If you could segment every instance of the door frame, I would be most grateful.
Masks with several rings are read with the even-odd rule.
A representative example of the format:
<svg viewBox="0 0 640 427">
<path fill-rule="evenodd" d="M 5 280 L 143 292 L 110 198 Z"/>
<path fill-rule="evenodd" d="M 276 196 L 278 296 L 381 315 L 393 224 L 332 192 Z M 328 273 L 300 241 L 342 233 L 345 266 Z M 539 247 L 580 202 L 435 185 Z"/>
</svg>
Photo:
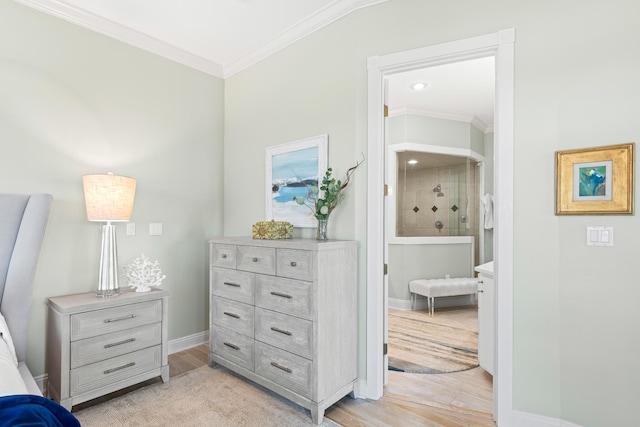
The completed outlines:
<svg viewBox="0 0 640 427">
<path fill-rule="evenodd" d="M 494 418 L 499 425 L 511 425 L 513 400 L 513 225 L 514 91 L 514 57 L 515 29 L 507 29 L 486 35 L 380 56 L 368 57 L 368 134 L 367 255 L 367 322 L 366 351 L 367 373 L 365 396 L 371 399 L 379 399 L 383 394 L 384 375 L 383 371 L 384 289 L 383 271 L 384 265 L 384 173 L 386 151 L 384 137 L 384 75 L 484 57 L 494 56 L 496 63 L 496 95 L 494 136 L 495 152 L 494 185 L 495 208 L 494 213 L 494 274 L 496 290 L 496 370 L 494 378 Z"/>
</svg>

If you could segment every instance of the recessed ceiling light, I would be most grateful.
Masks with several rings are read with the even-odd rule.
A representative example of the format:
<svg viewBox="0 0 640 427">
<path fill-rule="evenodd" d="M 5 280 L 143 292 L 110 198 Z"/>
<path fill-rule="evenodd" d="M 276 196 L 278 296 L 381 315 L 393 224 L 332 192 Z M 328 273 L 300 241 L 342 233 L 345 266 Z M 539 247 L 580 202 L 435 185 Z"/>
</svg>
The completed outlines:
<svg viewBox="0 0 640 427">
<path fill-rule="evenodd" d="M 426 89 L 428 86 L 429 85 L 425 82 L 415 82 L 409 87 L 413 90 L 419 91 L 422 90 Z"/>
<path fill-rule="evenodd" d="M 418 162 L 417 160 L 413 159 L 410 160 L 409 159 L 407 163 L 411 165 L 417 164 Z"/>
</svg>

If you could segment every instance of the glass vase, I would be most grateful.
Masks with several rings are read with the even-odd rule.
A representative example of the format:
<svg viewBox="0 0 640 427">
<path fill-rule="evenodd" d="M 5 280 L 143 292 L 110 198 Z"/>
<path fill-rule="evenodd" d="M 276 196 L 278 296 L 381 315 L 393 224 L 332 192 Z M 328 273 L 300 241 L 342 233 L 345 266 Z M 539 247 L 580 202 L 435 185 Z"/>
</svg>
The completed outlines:
<svg viewBox="0 0 640 427">
<path fill-rule="evenodd" d="M 318 219 L 317 234 L 316 239 L 319 240 L 326 240 L 328 239 L 327 234 L 327 227 L 328 219 Z"/>
</svg>

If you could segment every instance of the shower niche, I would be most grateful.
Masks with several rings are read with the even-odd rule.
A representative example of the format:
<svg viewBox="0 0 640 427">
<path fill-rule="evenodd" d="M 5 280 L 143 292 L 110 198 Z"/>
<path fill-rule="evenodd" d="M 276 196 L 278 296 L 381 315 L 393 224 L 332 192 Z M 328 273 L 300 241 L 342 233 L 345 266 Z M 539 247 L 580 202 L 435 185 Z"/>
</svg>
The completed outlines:
<svg viewBox="0 0 640 427">
<path fill-rule="evenodd" d="M 475 159 L 466 156 L 408 150 L 410 151 L 396 151 L 395 172 L 395 237 L 428 237 L 477 236 L 479 231 L 479 208 L 480 199 L 481 163 Z"/>
</svg>

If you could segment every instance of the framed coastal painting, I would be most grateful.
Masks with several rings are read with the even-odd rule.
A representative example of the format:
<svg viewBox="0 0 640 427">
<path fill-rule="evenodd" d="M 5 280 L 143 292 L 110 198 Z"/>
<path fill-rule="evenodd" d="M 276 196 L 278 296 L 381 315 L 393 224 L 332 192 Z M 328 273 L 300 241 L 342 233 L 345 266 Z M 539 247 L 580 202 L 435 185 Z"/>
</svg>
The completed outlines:
<svg viewBox="0 0 640 427">
<path fill-rule="evenodd" d="M 623 144 L 562 151 L 556 151 L 556 215 L 597 215 L 634 214 L 634 143 Z"/>
<path fill-rule="evenodd" d="M 319 178 L 327 168 L 328 148 L 328 135 L 325 134 L 266 148 L 266 189 L 266 220 L 288 221 L 296 227 L 317 227 L 317 221 L 313 215 L 312 211 L 308 206 L 299 204 L 294 201 L 294 197 L 306 197 L 311 187 L 318 183 Z"/>
</svg>

